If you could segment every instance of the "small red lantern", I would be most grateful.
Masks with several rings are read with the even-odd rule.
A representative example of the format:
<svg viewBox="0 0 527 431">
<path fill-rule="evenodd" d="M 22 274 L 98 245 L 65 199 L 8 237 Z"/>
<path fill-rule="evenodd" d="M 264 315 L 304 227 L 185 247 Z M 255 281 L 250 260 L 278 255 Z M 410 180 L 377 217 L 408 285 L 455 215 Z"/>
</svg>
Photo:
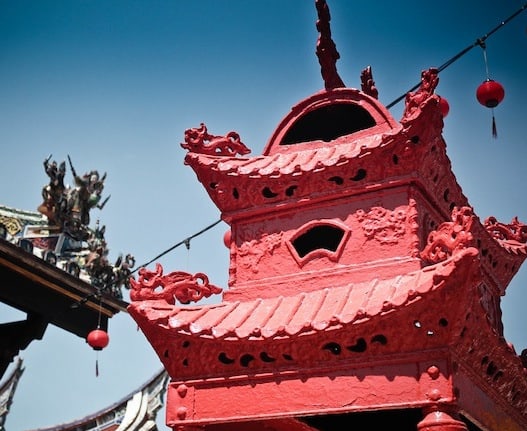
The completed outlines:
<svg viewBox="0 0 527 431">
<path fill-rule="evenodd" d="M 231 231 L 230 229 L 226 231 L 223 237 L 223 241 L 225 246 L 230 249 L 232 237 Z"/>
<path fill-rule="evenodd" d="M 487 107 L 492 109 L 492 134 L 494 138 L 497 138 L 497 129 L 494 114 L 493 108 L 499 105 L 504 98 L 505 94 L 504 88 L 500 83 L 488 78 L 483 83 L 478 86 L 476 93 L 476 97 L 480 104 Z"/>
<path fill-rule="evenodd" d="M 505 94 L 504 88 L 499 82 L 489 79 L 488 79 L 478 86 L 476 93 L 476 97 L 480 104 L 489 108 L 493 108 L 499 105 L 504 98 Z"/>
<path fill-rule="evenodd" d="M 440 96 L 439 97 L 439 106 L 442 116 L 445 117 L 448 115 L 450 107 L 448 101 L 444 98 Z"/>
<path fill-rule="evenodd" d="M 99 351 L 106 347 L 109 343 L 109 337 L 106 331 L 102 330 L 98 328 L 98 329 L 93 330 L 88 334 L 87 339 L 88 344 L 95 350 Z"/>
</svg>

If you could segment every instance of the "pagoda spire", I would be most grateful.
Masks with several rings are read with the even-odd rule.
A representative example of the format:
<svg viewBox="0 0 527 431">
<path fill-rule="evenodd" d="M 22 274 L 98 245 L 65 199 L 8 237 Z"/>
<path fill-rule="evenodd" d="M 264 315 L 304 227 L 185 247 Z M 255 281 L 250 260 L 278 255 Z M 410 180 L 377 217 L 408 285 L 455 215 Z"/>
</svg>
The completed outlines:
<svg viewBox="0 0 527 431">
<path fill-rule="evenodd" d="M 345 87 L 345 85 L 338 74 L 336 66 L 336 61 L 341 58 L 331 37 L 330 20 L 331 19 L 328 5 L 325 0 L 315 0 L 315 5 L 317 10 L 318 18 L 316 23 L 316 27 L 319 32 L 316 48 L 316 52 L 321 68 L 321 73 L 324 80 L 326 90 L 332 90 L 336 88 Z"/>
</svg>

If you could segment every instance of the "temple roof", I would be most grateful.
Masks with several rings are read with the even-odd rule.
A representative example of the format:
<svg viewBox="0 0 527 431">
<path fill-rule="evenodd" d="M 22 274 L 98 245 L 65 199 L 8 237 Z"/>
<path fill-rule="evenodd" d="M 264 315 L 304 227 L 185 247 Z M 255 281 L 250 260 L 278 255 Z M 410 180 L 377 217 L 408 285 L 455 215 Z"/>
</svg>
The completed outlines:
<svg viewBox="0 0 527 431">
<path fill-rule="evenodd" d="M 126 431 L 154 431 L 158 430 L 155 420 L 158 411 L 162 406 L 162 402 L 168 381 L 168 377 L 165 371 L 163 370 L 156 374 L 140 387 L 116 402 L 99 411 L 77 420 L 44 428 L 39 428 L 38 431 L 109 431 L 113 430 Z"/>
<path fill-rule="evenodd" d="M 224 220 L 228 222 L 239 213 L 247 214 L 276 208 L 277 204 L 295 206 L 301 201 L 333 198 L 401 184 L 417 183 L 447 218 L 454 206 L 467 206 L 468 202 L 454 176 L 442 136 L 443 121 L 439 106 L 439 97 L 433 94 L 417 95 L 411 98 L 401 122 L 397 123 L 375 99 L 354 89 L 337 89 L 327 93 L 318 93 L 292 109 L 275 131 L 262 155 L 250 158 L 245 156 L 249 151 L 239 140 L 234 131 L 223 137 L 209 135 L 205 128 L 186 130 L 184 148 L 189 149 L 184 162 L 190 165 L 221 212 Z M 328 107 L 323 103 L 354 107 L 359 111 L 346 112 L 334 127 L 338 132 L 317 134 L 311 131 L 311 122 L 325 123 L 330 114 L 318 114 Z M 361 116 L 364 110 L 372 120 L 346 129 L 340 123 L 355 122 L 354 116 Z M 323 118 L 310 118 L 316 114 Z"/>
<path fill-rule="evenodd" d="M 298 148 L 293 152 L 279 153 L 258 156 L 251 158 L 228 158 L 216 156 L 203 157 L 196 153 L 189 153 L 186 158 L 186 162 L 191 165 L 199 163 L 201 168 L 212 169 L 230 176 L 246 176 L 252 178 L 271 178 L 279 176 L 295 176 L 325 169 L 334 166 L 339 166 L 381 145 L 385 139 L 383 135 L 366 136 L 358 141 L 349 141 L 332 146 L 322 146 L 303 148 Z"/>
<path fill-rule="evenodd" d="M 210 306 L 197 310 L 178 309 L 169 319 L 169 328 L 217 338 L 270 338 L 297 335 L 306 332 L 319 331 L 367 320 L 377 315 L 402 306 L 437 288 L 441 279 L 438 275 L 438 271 L 451 272 L 455 269 L 454 261 L 438 267 L 428 267 L 423 270 L 385 280 L 374 279 L 368 282 L 303 293 L 288 297 L 260 299 L 243 303 L 237 302 L 224 302 L 216 306 Z"/>
<path fill-rule="evenodd" d="M 289 337 L 337 328 L 356 323 L 362 323 L 372 318 L 404 307 L 419 300 L 424 296 L 441 286 L 447 278 L 461 276 L 459 272 L 466 273 L 478 252 L 474 249 L 467 249 L 462 253 L 438 264 L 429 266 L 415 272 L 383 280 L 374 279 L 368 282 L 353 284 L 309 292 L 303 292 L 293 296 L 259 299 L 243 302 L 239 301 L 193 307 L 170 306 L 162 301 L 133 302 L 129 308 L 130 313 L 140 321 L 155 313 L 155 325 L 163 328 L 168 333 L 229 340 L 256 340 Z"/>
<path fill-rule="evenodd" d="M 3 430 L 5 421 L 10 410 L 12 402 L 19 380 L 22 375 L 24 370 L 23 365 L 23 361 L 20 357 L 16 361 L 12 370 L 8 377 L 6 377 L 4 381 L 0 383 L 0 429 Z"/>
</svg>

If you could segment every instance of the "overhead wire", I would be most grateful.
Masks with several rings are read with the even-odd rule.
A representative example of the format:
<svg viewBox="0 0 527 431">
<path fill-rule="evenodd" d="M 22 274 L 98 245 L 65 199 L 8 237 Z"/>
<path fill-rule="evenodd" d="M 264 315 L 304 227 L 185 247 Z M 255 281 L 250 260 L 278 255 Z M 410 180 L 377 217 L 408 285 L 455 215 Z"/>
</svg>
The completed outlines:
<svg viewBox="0 0 527 431">
<path fill-rule="evenodd" d="M 456 61 L 463 56 L 473 48 L 477 46 L 484 48 L 486 39 L 492 35 L 508 23 L 526 9 L 527 9 L 527 2 L 524 5 L 506 19 L 502 21 L 490 31 L 484 35 L 476 39 L 473 43 L 462 50 L 437 68 L 438 73 L 442 71 L 448 67 Z M 418 83 L 415 85 L 406 92 L 387 105 L 386 104 L 386 108 L 389 109 L 394 106 L 398 103 L 405 98 L 407 93 L 414 91 L 422 84 Z"/>
<path fill-rule="evenodd" d="M 167 254 L 181 245 L 185 245 L 188 250 L 190 247 L 190 241 L 211 229 L 221 222 L 221 218 L 215 222 L 209 225 L 198 232 L 180 241 L 167 249 L 150 260 L 149 261 L 133 270 L 130 275 L 132 275 L 140 269 L 140 268 L 145 267 Z"/>
<path fill-rule="evenodd" d="M 71 308 L 77 308 L 81 305 L 85 304 L 88 300 L 96 298 L 100 300 L 104 291 L 109 289 L 113 285 L 118 285 L 124 282 L 126 278 L 130 277 L 142 268 L 146 267 L 155 261 L 159 259 L 184 244 L 188 251 L 190 248 L 190 241 L 218 225 L 222 220 L 220 219 L 216 221 L 197 232 L 185 238 L 162 252 L 144 264 L 138 266 L 124 277 L 113 281 L 107 285 L 97 288 L 96 292 L 87 295 L 71 305 Z"/>
</svg>

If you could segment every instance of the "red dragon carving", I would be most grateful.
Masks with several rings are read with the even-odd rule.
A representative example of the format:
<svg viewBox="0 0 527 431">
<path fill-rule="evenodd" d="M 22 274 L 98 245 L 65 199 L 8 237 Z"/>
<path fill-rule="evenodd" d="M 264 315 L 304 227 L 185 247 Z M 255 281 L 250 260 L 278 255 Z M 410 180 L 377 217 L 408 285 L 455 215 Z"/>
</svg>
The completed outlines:
<svg viewBox="0 0 527 431">
<path fill-rule="evenodd" d="M 419 88 L 414 92 L 410 92 L 406 95 L 405 104 L 405 109 L 403 115 L 403 119 L 411 119 L 416 112 L 419 112 L 423 105 L 434 93 L 439 81 L 438 73 L 438 69 L 434 68 L 430 68 L 421 72 L 421 82 Z"/>
<path fill-rule="evenodd" d="M 474 216 L 473 211 L 470 207 L 463 207 L 459 208 L 455 207 L 452 212 L 451 222 L 445 222 L 440 225 L 437 230 L 431 231 L 428 237 L 427 244 L 421 253 L 421 257 L 426 260 L 433 263 L 437 263 L 442 261 L 453 255 L 455 252 L 469 247 L 473 239 L 473 236 L 470 230 L 472 225 Z"/>
<path fill-rule="evenodd" d="M 494 238 L 498 240 L 515 241 L 523 244 L 527 243 L 527 226 L 519 221 L 517 217 L 513 218 L 510 224 L 505 224 L 498 221 L 495 217 L 491 216 L 486 219 L 484 223 L 485 228 Z"/>
<path fill-rule="evenodd" d="M 229 132 L 224 136 L 217 136 L 209 134 L 204 123 L 201 123 L 199 128 L 191 128 L 186 130 L 184 135 L 185 143 L 181 143 L 181 147 L 191 152 L 199 153 L 209 155 L 229 156 L 234 157 L 238 154 L 242 155 L 249 154 L 250 150 L 241 142 L 239 134 L 233 131 Z"/>
<path fill-rule="evenodd" d="M 142 267 L 138 272 L 139 276 L 138 280 L 130 279 L 131 290 L 130 297 L 132 301 L 153 300 L 163 299 L 168 303 L 174 305 L 176 300 L 183 304 L 189 304 L 191 301 L 196 302 L 213 294 L 221 293 L 222 289 L 209 283 L 208 277 L 202 273 L 191 274 L 183 271 L 176 271 L 163 275 L 163 268 L 160 264 L 156 264 L 156 270 L 152 271 Z"/>
</svg>

